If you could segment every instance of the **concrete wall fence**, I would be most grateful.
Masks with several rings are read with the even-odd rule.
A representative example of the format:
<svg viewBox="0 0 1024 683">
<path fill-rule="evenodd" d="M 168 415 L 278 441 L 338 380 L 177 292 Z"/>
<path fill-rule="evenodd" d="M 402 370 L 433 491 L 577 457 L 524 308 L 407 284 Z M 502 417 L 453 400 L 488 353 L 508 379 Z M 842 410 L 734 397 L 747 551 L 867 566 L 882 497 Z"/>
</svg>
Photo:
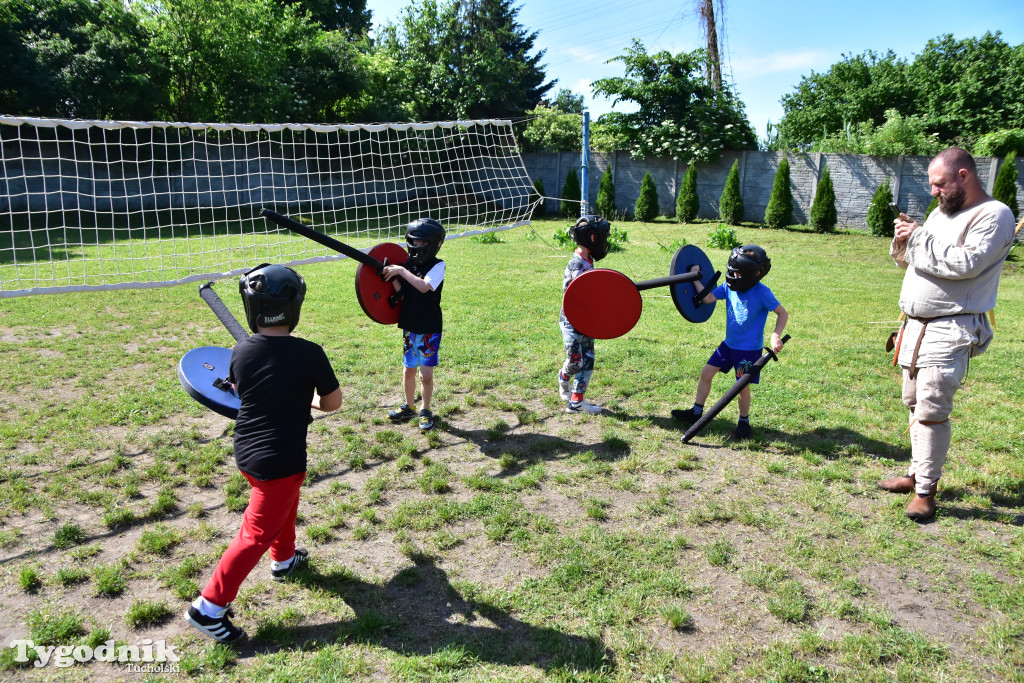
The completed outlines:
<svg viewBox="0 0 1024 683">
<path fill-rule="evenodd" d="M 879 157 L 849 154 L 805 154 L 787 153 L 794 204 L 794 222 L 808 224 L 810 210 L 822 171 L 829 169 L 835 192 L 839 226 L 865 230 L 867 212 L 875 190 L 888 179 L 896 201 L 911 218 L 922 220 L 931 199 L 927 170 L 931 157 L 919 156 Z M 712 164 L 697 163 L 699 218 L 718 219 L 718 203 L 733 161 L 739 161 L 740 184 L 745 210 L 745 221 L 762 223 L 771 192 L 775 173 L 783 156 L 781 152 L 744 151 L 726 153 Z M 591 153 L 588 194 L 590 206 L 594 208 L 602 174 L 611 166 L 618 210 L 631 215 L 645 173 L 649 171 L 657 187 L 660 215 L 675 215 L 675 200 L 688 164 L 668 158 L 633 159 L 627 151 L 608 154 Z M 574 168 L 578 175 L 581 167 L 579 152 L 524 154 L 527 173 L 535 180 L 541 177 L 547 196 L 560 197 L 568 171 Z M 1002 158 L 975 157 L 983 187 L 990 193 Z M 1024 209 L 1024 158 L 1017 157 L 1015 164 L 1018 172 L 1017 204 Z M 550 212 L 557 211 L 558 199 L 548 199 L 546 209 Z"/>
</svg>

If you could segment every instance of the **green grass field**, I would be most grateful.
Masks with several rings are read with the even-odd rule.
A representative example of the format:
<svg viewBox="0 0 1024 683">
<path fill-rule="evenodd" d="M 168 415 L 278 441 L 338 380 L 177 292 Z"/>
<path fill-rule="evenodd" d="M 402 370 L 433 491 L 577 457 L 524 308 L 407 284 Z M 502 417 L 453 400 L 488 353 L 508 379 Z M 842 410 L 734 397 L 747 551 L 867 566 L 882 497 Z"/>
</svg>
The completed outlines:
<svg viewBox="0 0 1024 683">
<path fill-rule="evenodd" d="M 311 551 L 311 564 L 292 583 L 273 583 L 265 560 L 246 581 L 234 607 L 250 638 L 233 647 L 214 645 L 180 618 L 236 530 L 249 493 L 232 460 L 231 423 L 194 403 L 177 384 L 176 362 L 189 348 L 233 342 L 192 287 L 13 298 L 0 301 L 0 603 L 0 675 L 9 680 L 142 679 L 116 665 L 96 662 L 38 668 L 15 661 L 12 641 L 26 637 L 41 645 L 128 644 L 164 639 L 180 652 L 179 671 L 151 674 L 155 679 L 383 681 L 1024 681 L 1024 387 L 1019 354 L 1024 338 L 1024 275 L 1018 249 L 1003 271 L 993 346 L 974 362 L 954 410 L 952 447 L 933 524 L 917 525 L 902 515 L 907 498 L 878 492 L 875 480 L 904 472 L 910 451 L 897 371 L 882 346 L 896 320 L 901 273 L 888 258 L 888 241 L 863 234 L 736 229 L 740 241 L 762 244 L 774 263 L 766 282 L 789 311 L 791 341 L 753 389 L 753 442 L 732 442 L 737 407 L 731 405 L 688 446 L 668 411 L 691 405 L 700 368 L 724 334 L 724 306 L 701 326 L 682 320 L 665 290 L 645 290 L 641 322 L 623 338 L 597 341 L 597 366 L 587 398 L 607 408 L 597 417 L 564 414 L 554 377 L 563 357 L 557 319 L 567 252 L 550 238 L 564 221 L 537 221 L 529 228 L 446 242 L 445 328 L 434 405 L 442 426 L 428 435 L 387 421 L 385 412 L 401 399 L 400 332 L 371 322 L 356 304 L 351 261 L 302 266 L 309 290 L 297 333 L 324 345 L 343 385 L 344 408 L 311 424 L 309 474 L 300 509 L 299 542 Z M 710 224 L 683 225 L 623 223 L 629 241 L 600 263 L 639 280 L 665 276 L 676 245 L 695 243 L 723 270 L 728 252 L 706 247 Z M 236 316 L 243 317 L 234 280 L 215 287 Z M 712 388 L 713 401 L 731 384 L 723 375 Z"/>
</svg>

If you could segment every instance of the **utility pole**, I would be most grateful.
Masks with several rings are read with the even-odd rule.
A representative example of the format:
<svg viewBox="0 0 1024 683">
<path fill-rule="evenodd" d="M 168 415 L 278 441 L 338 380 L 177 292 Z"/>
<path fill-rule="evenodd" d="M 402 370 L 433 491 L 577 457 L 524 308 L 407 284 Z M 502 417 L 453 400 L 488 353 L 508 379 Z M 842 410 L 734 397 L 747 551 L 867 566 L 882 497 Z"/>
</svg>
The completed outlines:
<svg viewBox="0 0 1024 683">
<path fill-rule="evenodd" d="M 722 88 L 721 63 L 719 52 L 716 22 L 713 4 L 715 0 L 698 0 L 700 3 L 699 10 L 705 33 L 709 60 L 706 71 L 707 82 L 716 92 L 720 92 Z"/>
</svg>

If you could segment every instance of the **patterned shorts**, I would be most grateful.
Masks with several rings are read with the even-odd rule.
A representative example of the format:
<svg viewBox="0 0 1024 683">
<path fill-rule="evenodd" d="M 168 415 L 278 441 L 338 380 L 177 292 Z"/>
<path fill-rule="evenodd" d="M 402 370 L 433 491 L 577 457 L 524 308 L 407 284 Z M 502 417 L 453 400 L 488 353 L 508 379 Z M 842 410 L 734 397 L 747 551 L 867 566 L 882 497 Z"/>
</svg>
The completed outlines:
<svg viewBox="0 0 1024 683">
<path fill-rule="evenodd" d="M 442 334 L 438 333 L 421 334 L 403 331 L 404 346 L 403 359 L 403 367 L 412 368 L 421 366 L 432 367 L 437 367 Z"/>
</svg>

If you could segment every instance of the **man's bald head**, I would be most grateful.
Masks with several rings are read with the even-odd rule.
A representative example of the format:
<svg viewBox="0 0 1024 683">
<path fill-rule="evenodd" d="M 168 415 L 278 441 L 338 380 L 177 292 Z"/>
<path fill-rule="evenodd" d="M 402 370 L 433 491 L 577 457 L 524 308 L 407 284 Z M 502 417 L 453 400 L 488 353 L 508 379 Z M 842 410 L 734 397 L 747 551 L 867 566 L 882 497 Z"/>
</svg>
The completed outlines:
<svg viewBox="0 0 1024 683">
<path fill-rule="evenodd" d="M 940 210 L 947 215 L 952 215 L 963 209 L 972 207 L 988 198 L 982 186 L 979 178 L 976 164 L 972 156 L 963 149 L 956 147 L 950 147 L 936 155 L 929 164 L 928 173 L 932 196 L 938 197 Z"/>
<path fill-rule="evenodd" d="M 972 156 L 964 150 L 958 147 L 951 147 L 944 150 L 934 157 L 933 162 L 940 161 L 952 172 L 956 173 L 961 169 L 968 171 L 966 172 L 977 179 L 978 173 L 976 164 Z"/>
</svg>

